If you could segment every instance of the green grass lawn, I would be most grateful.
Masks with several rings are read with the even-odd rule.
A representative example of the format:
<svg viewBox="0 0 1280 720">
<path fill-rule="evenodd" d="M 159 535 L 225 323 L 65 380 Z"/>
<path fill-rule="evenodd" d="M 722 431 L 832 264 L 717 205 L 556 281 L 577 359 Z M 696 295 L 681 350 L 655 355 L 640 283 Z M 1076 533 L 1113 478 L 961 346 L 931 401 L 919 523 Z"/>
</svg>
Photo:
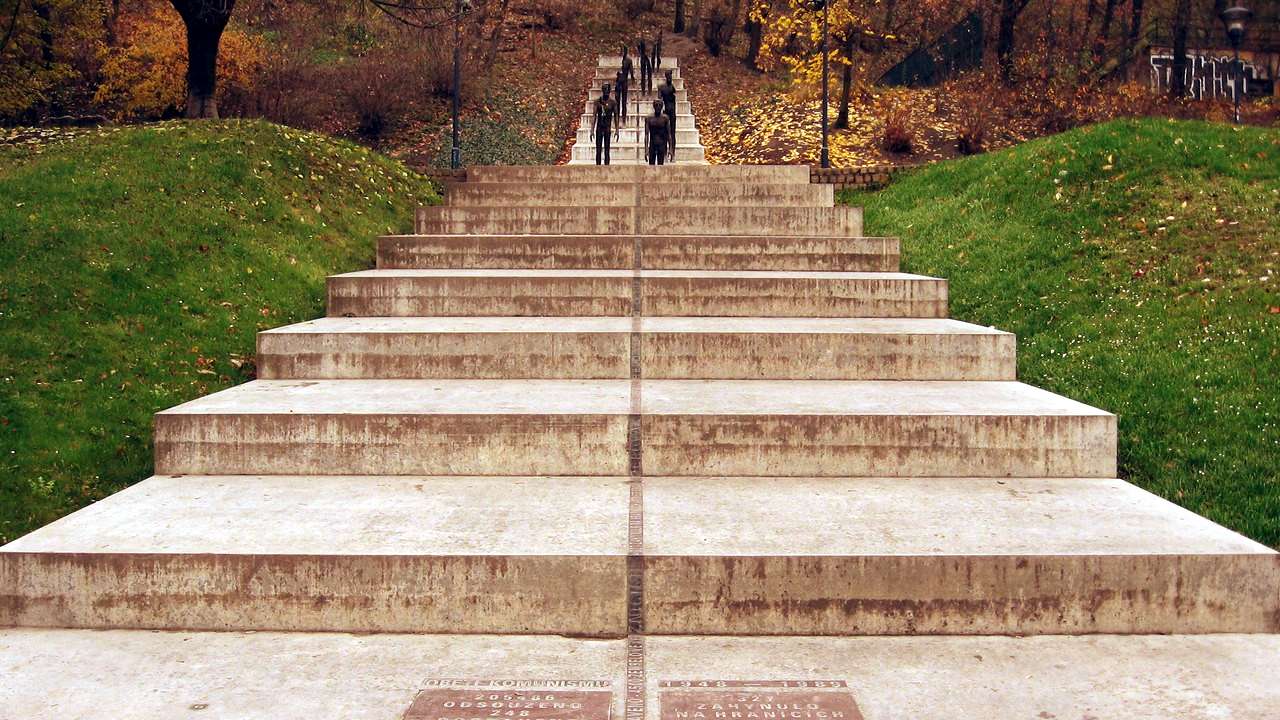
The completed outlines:
<svg viewBox="0 0 1280 720">
<path fill-rule="evenodd" d="M 902 177 L 880 193 L 842 193 L 842 201 L 866 206 L 869 233 L 901 236 L 904 270 L 950 278 L 953 317 L 1016 332 L 1019 339 L 1020 379 L 1118 414 L 1121 475 L 1139 485 L 1275 548 L 1280 542 L 1280 131 L 1191 122 L 1149 120 L 1108 123 L 1025 144 L 1007 151 L 934 165 Z"/>
<path fill-rule="evenodd" d="M 354 145 L 261 122 L 170 123 L 67 134 L 35 133 L 40 142 L 0 146 L 0 474 L 0 544 L 146 477 L 152 468 L 151 427 L 153 412 L 252 378 L 255 332 L 323 314 L 323 276 L 371 266 L 376 234 L 409 229 L 414 206 L 439 200 L 430 182 L 394 162 Z"/>
</svg>

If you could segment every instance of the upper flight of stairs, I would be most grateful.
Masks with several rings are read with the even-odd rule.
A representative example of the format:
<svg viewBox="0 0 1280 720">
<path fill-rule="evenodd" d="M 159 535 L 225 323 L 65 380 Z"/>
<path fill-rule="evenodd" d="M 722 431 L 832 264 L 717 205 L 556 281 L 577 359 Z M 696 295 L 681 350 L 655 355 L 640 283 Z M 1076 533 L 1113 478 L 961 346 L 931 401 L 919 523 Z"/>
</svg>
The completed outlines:
<svg viewBox="0 0 1280 720">
<path fill-rule="evenodd" d="M 626 120 L 619 118 L 618 131 L 612 138 L 611 165 L 644 165 L 647 161 L 644 140 L 643 118 L 652 114 L 652 102 L 658 98 L 655 88 L 665 80 L 665 71 L 670 70 L 673 74 L 673 85 L 676 90 L 676 151 L 675 164 L 706 165 L 705 150 L 701 144 L 696 122 L 680 71 L 678 57 L 663 57 L 663 67 L 655 74 L 654 83 L 655 92 L 645 93 L 640 91 L 640 71 L 638 59 L 634 58 L 636 78 L 629 89 Z M 596 71 L 592 79 L 568 163 L 572 165 L 590 165 L 595 163 L 595 143 L 591 138 L 594 104 L 601 96 L 603 85 L 608 84 L 612 87 L 616 84 L 616 75 L 622 67 L 622 56 L 602 56 L 598 58 Z"/>
<path fill-rule="evenodd" d="M 33 627 L 537 634 L 618 637 L 628 634 L 628 567 L 640 558 L 644 630 L 651 635 L 1004 635 L 1274 633 L 1280 630 L 1280 562 L 1276 553 L 1116 478 L 1116 417 L 1016 381 L 1013 336 L 948 318 L 947 281 L 900 272 L 897 240 L 863 237 L 860 210 L 833 207 L 829 189 L 809 185 L 807 168 L 680 167 L 480 168 L 440 206 L 419 210 L 416 234 L 379 238 L 376 269 L 332 276 L 328 284 L 328 317 L 260 334 L 259 379 L 156 415 L 156 476 L 0 549 L 0 625 Z"/>
</svg>

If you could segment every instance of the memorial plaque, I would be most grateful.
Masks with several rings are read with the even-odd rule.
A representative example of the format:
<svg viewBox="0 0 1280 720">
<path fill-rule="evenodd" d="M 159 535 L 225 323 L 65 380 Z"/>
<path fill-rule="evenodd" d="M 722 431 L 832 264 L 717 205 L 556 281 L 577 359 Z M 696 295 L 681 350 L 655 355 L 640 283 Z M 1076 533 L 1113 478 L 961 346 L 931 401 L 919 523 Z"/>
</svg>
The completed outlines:
<svg viewBox="0 0 1280 720">
<path fill-rule="evenodd" d="M 436 679 L 427 681 L 404 716 L 404 720 L 611 720 L 613 692 L 609 681 L 543 680 L 492 680 Z"/>
<path fill-rule="evenodd" d="M 694 680 L 690 681 L 662 681 L 660 685 L 660 720 L 864 720 L 844 680 L 782 680 L 760 681 L 724 680 Z"/>
</svg>

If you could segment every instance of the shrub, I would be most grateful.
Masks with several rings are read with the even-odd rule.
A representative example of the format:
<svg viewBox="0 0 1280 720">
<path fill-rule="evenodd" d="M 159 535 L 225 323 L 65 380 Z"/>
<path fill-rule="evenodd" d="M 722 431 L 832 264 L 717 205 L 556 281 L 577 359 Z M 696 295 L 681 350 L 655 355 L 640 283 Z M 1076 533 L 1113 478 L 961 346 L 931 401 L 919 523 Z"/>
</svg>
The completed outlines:
<svg viewBox="0 0 1280 720">
<path fill-rule="evenodd" d="M 406 115 L 410 107 L 412 94 L 411 81 L 412 73 L 407 73 L 385 53 L 373 53 L 349 64 L 338 74 L 342 99 L 352 119 L 354 132 L 361 138 L 372 143 L 377 143 Z"/>
<path fill-rule="evenodd" d="M 884 125 L 882 141 L 883 147 L 888 151 L 899 154 L 910 154 L 914 149 L 914 134 L 910 125 L 910 109 L 904 102 L 897 102 L 890 105 L 884 113 Z"/>
<path fill-rule="evenodd" d="M 731 18 L 728 12 L 721 3 L 716 3 L 711 9 L 703 29 L 703 41 L 709 52 L 714 56 L 718 56 L 732 35 Z"/>
</svg>

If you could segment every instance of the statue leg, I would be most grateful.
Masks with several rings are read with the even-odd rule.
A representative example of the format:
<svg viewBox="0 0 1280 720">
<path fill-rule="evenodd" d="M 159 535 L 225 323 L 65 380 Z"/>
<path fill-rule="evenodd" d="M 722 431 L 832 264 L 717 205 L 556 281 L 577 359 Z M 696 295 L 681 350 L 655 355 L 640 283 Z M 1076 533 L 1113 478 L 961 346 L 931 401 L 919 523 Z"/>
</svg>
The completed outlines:
<svg viewBox="0 0 1280 720">
<path fill-rule="evenodd" d="M 669 128 L 669 146 L 670 160 L 674 163 L 676 159 L 676 113 L 673 109 L 668 112 Z"/>
<path fill-rule="evenodd" d="M 600 132 L 601 129 L 598 124 L 596 135 L 596 147 L 595 164 L 598 165 L 602 164 L 602 156 L 603 144 L 607 136 L 607 132 L 603 133 Z"/>
</svg>

